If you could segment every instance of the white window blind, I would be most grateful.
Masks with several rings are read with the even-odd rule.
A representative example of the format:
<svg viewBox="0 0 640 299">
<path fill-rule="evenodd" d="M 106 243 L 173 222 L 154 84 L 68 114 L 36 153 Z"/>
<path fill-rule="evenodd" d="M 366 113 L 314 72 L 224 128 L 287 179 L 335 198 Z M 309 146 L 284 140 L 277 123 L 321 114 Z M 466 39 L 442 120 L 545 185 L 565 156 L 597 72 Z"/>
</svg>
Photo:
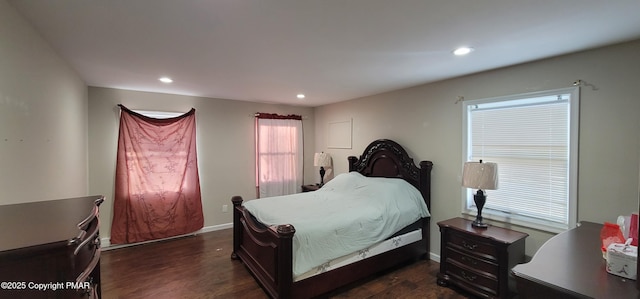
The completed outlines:
<svg viewBox="0 0 640 299">
<path fill-rule="evenodd" d="M 575 209 L 577 145 L 577 109 L 578 97 L 577 88 L 482 100 L 468 101 L 464 102 L 466 128 L 465 161 L 484 161 L 497 163 L 499 172 L 499 185 L 497 190 L 486 190 L 487 200 L 483 212 L 484 218 L 490 218 L 553 231 L 559 231 L 575 226 Z M 465 188 L 463 207 L 466 213 L 474 213 L 476 209 L 472 195 L 473 190 Z"/>
</svg>

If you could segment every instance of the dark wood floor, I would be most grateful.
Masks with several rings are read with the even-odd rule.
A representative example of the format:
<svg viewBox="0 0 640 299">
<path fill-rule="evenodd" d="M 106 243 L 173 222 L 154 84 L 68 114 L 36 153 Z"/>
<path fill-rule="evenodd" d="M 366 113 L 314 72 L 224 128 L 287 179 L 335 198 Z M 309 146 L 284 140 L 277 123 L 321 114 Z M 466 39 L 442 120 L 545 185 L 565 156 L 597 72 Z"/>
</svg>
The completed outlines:
<svg viewBox="0 0 640 299">
<path fill-rule="evenodd" d="M 104 299 L 129 298 L 141 299 L 146 298 L 160 299 L 167 298 L 268 298 L 240 261 L 231 261 L 232 230 L 228 229 L 183 238 L 112 250 L 104 251 L 101 258 L 102 294 Z M 451 289 L 437 286 L 435 276 L 440 265 L 436 262 L 423 260 L 385 273 L 339 290 L 327 296 L 333 298 L 470 298 Z"/>
</svg>

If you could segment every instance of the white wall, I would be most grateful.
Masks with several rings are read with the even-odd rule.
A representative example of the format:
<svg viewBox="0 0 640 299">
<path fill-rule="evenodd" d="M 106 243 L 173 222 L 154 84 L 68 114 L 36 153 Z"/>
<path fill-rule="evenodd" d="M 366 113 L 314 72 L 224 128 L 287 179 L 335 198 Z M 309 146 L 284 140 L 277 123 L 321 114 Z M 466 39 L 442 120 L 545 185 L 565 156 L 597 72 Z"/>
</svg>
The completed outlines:
<svg viewBox="0 0 640 299">
<path fill-rule="evenodd" d="M 570 87 L 575 80 L 581 79 L 595 85 L 599 89 L 581 88 L 578 221 L 615 221 L 618 215 L 638 211 L 638 171 L 640 152 L 640 100 L 638 82 L 640 78 L 640 41 L 631 42 L 448 80 L 316 108 L 316 150 L 329 152 L 334 158 L 337 173 L 347 172 L 347 155 L 360 155 L 368 143 L 375 139 L 388 138 L 399 142 L 417 160 L 432 160 L 434 164 L 432 175 L 432 203 L 431 252 L 440 255 L 440 236 L 436 222 L 461 215 L 462 123 L 462 107 L 455 103 L 459 95 L 468 100 Z M 353 149 L 330 149 L 326 148 L 328 123 L 353 119 Z M 526 247 L 527 254 L 531 255 L 553 234 L 517 227 L 513 227 L 530 234 Z M 504 223 L 495 223 L 500 226 L 512 226 Z"/>
<path fill-rule="evenodd" d="M 101 207 L 101 236 L 110 237 L 119 118 L 119 103 L 131 109 L 188 112 L 192 107 L 196 109 L 196 126 L 198 159 L 205 223 L 205 227 L 232 223 L 231 203 L 230 198 L 235 195 L 241 195 L 246 200 L 255 198 L 254 118 L 252 114 L 259 112 L 303 115 L 303 121 L 305 153 L 305 184 L 316 183 L 317 170 L 313 168 L 314 138 L 314 121 L 312 108 L 275 105 L 207 98 L 89 87 L 89 189 L 92 193 L 106 195 L 106 201 Z M 222 213 L 222 205 L 228 205 L 229 212 Z"/>
<path fill-rule="evenodd" d="M 0 0 L 0 204 L 4 204 L 83 196 L 88 195 L 87 130 L 87 87 L 79 77 L 11 6 L 4 0 Z"/>
</svg>

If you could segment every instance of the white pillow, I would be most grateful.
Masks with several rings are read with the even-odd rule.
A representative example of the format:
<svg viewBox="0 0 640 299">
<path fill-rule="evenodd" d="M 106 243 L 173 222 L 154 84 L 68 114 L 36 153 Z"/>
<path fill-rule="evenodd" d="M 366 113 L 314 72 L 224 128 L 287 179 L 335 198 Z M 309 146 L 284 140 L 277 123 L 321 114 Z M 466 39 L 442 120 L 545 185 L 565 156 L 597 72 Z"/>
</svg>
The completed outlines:
<svg viewBox="0 0 640 299">
<path fill-rule="evenodd" d="M 350 190 L 356 188 L 364 183 L 365 177 L 361 174 L 357 172 L 351 172 L 347 173 L 343 173 L 338 175 L 332 179 L 328 182 L 321 188 L 317 191 L 339 191 Z"/>
</svg>

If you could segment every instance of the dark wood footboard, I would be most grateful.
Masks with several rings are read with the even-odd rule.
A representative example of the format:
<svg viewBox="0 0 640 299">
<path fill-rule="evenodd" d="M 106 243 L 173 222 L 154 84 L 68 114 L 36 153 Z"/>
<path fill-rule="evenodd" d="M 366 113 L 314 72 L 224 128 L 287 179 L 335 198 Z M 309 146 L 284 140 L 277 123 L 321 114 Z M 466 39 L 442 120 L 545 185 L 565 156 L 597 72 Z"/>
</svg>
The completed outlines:
<svg viewBox="0 0 640 299">
<path fill-rule="evenodd" d="M 242 205 L 243 198 L 235 195 L 232 199 L 234 218 L 234 231 L 232 259 L 240 259 L 251 272 L 269 295 L 274 298 L 291 298 L 291 287 L 293 282 L 292 267 L 292 239 L 296 229 L 291 225 L 280 225 L 275 228 L 266 227 L 255 221 Z"/>
</svg>

